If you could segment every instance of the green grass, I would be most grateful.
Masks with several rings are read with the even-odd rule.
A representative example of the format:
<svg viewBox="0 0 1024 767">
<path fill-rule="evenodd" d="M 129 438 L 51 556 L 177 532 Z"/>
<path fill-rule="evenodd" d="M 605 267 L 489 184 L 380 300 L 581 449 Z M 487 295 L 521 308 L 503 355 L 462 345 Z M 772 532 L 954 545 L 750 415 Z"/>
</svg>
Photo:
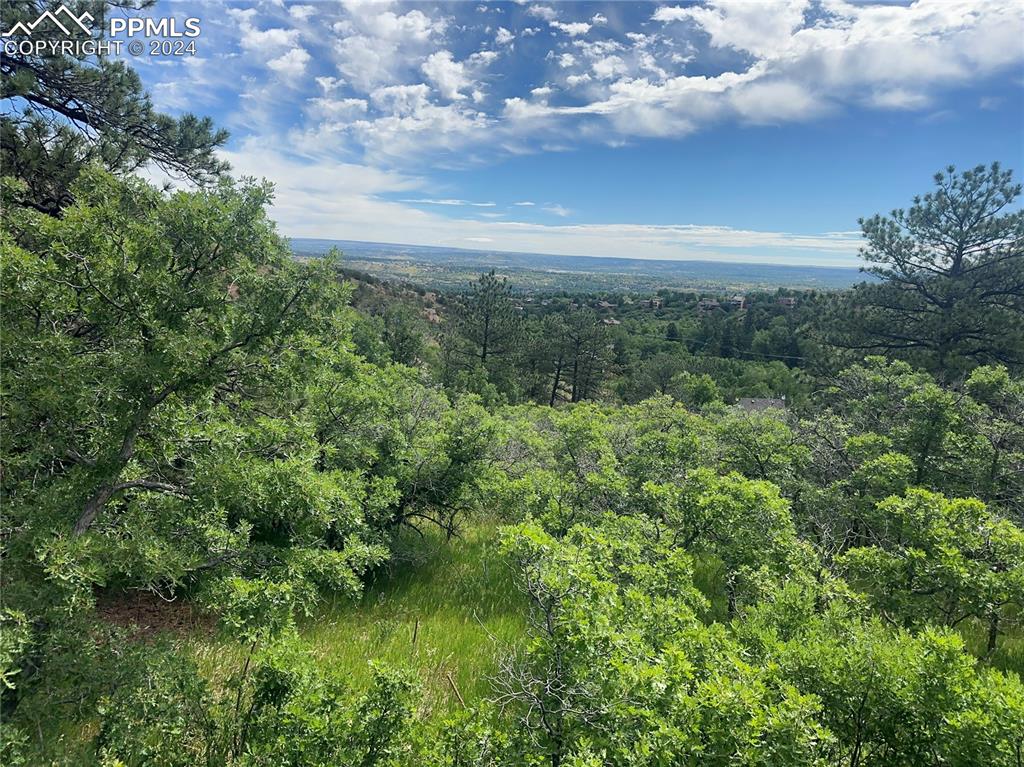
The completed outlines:
<svg viewBox="0 0 1024 767">
<path fill-rule="evenodd" d="M 420 680 L 421 700 L 419 715 L 425 718 L 441 715 L 487 697 L 500 657 L 524 635 L 524 600 L 516 588 L 511 570 L 502 560 L 497 548 L 497 526 L 485 524 L 469 528 L 462 537 L 447 541 L 435 531 L 425 530 L 422 538 L 411 530 L 403 532 L 393 561 L 374 575 L 357 603 L 341 597 L 324 602 L 313 616 L 300 622 L 300 634 L 317 661 L 346 677 L 356 690 L 368 685 L 373 661 L 412 672 Z M 196 641 L 194 649 L 204 672 L 214 678 L 241 659 L 243 652 L 239 646 L 214 640 Z"/>
<path fill-rule="evenodd" d="M 496 524 L 478 524 L 448 543 L 435 530 L 425 530 L 423 537 L 406 530 L 398 542 L 395 559 L 371 578 L 361 599 L 355 602 L 341 597 L 323 602 L 314 615 L 300 623 L 300 635 L 317 661 L 343 675 L 357 691 L 369 684 L 372 661 L 411 671 L 420 681 L 420 719 L 440 717 L 465 705 L 472 705 L 490 694 L 490 682 L 502 655 L 525 635 L 525 602 L 515 585 L 512 572 L 499 555 Z M 98 722 L 91 718 L 71 722 L 63 718 L 64 709 L 48 709 L 40 699 L 24 707 L 35 712 L 23 722 L 30 729 L 31 764 L 64 765 L 97 764 L 92 744 Z M 184 652 L 193 652 L 202 673 L 215 687 L 244 661 L 245 648 L 207 633 L 177 639 Z"/>
<path fill-rule="evenodd" d="M 1013 622 L 1005 627 L 1005 632 L 997 636 L 996 647 L 991 656 L 986 658 L 986 651 L 988 626 L 979 621 L 966 621 L 958 626 L 958 631 L 963 638 L 968 651 L 979 658 L 985 658 L 991 666 L 1004 672 L 1012 671 L 1024 678 L 1024 629 L 1021 625 L 1021 614 L 1013 614 Z"/>
<path fill-rule="evenodd" d="M 422 539 L 403 541 L 400 559 L 370 583 L 359 604 L 338 600 L 300 628 L 316 656 L 346 672 L 356 685 L 368 680 L 370 659 L 413 670 L 421 680 L 425 713 L 450 710 L 460 706 L 459 693 L 467 704 L 487 696 L 499 657 L 524 635 L 524 602 L 514 584 L 512 572 L 497 552 L 496 527 L 482 526 L 469 530 L 463 538 L 447 542 L 430 532 Z"/>
</svg>

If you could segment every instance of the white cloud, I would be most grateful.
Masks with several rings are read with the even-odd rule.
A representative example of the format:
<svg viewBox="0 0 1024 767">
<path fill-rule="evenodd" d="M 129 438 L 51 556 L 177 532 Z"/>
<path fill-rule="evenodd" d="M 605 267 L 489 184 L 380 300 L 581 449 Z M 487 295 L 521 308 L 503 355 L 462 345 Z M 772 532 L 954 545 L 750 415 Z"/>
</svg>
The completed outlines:
<svg viewBox="0 0 1024 767">
<path fill-rule="evenodd" d="M 464 64 L 454 61 L 450 51 L 444 50 L 431 54 L 423 64 L 420 69 L 436 87 L 443 97 L 450 100 L 458 100 L 466 97 L 460 91 L 472 84 L 466 74 Z"/>
<path fill-rule="evenodd" d="M 309 100 L 311 114 L 321 119 L 346 122 L 360 118 L 366 114 L 368 107 L 367 100 L 356 98 L 348 98 L 334 99 L 323 97 L 325 98 L 314 98 Z"/>
<path fill-rule="evenodd" d="M 288 8 L 289 15 L 299 21 L 306 21 L 316 13 L 316 8 L 311 5 L 293 5 Z"/>
<path fill-rule="evenodd" d="M 399 202 L 418 204 L 447 206 L 457 206 L 461 207 L 465 206 L 474 207 L 495 207 L 497 203 L 491 202 L 475 202 L 459 199 L 453 199 L 447 198 L 441 199 L 422 198 L 418 199 L 403 199 Z"/>
<path fill-rule="evenodd" d="M 326 76 L 315 77 L 315 82 L 319 85 L 323 92 L 323 93 L 328 94 L 340 88 L 345 85 L 345 79 Z"/>
<path fill-rule="evenodd" d="M 347 17 L 333 25 L 332 29 L 339 37 L 335 44 L 338 67 L 357 89 L 368 92 L 379 86 L 400 83 L 409 70 L 418 68 L 425 57 L 435 50 L 437 42 L 443 35 L 448 23 L 444 18 L 433 18 L 416 9 L 400 15 L 389 10 L 381 11 L 382 4 L 374 2 L 346 3 Z"/>
<path fill-rule="evenodd" d="M 677 6 L 663 6 L 658 8 L 652 16 L 652 20 L 668 23 L 669 22 L 684 20 L 690 18 L 690 9 Z"/>
<path fill-rule="evenodd" d="M 1024 58 L 1024 49 L 1016 40 L 1024 35 L 1024 7 L 1012 0 L 918 0 L 910 5 L 864 5 L 835 0 L 821 0 L 821 13 L 809 27 L 808 0 L 710 0 L 700 7 L 660 7 L 651 18 L 666 23 L 685 21 L 706 33 L 711 46 L 739 51 L 750 60 L 740 69 L 704 78 L 671 73 L 670 69 L 685 65 L 697 54 L 686 38 L 687 52 L 675 51 L 658 61 L 647 35 L 633 34 L 629 51 L 613 40 L 573 41 L 597 82 L 577 71 L 565 79 L 569 87 L 586 86 L 589 105 L 507 111 L 509 118 L 528 118 L 534 126 L 542 116 L 558 124 L 587 116 L 606 119 L 614 130 L 626 135 L 680 136 L 729 118 L 761 124 L 812 119 L 848 105 L 888 109 L 923 109 L 930 105 L 937 90 L 988 74 Z M 562 69 L 578 66 L 580 59 L 564 54 L 555 61 Z M 610 138 L 595 126 L 594 135 Z"/>
<path fill-rule="evenodd" d="M 488 66 L 500 57 L 496 51 L 486 50 L 483 50 L 472 53 L 467 62 L 472 66 L 481 67 Z"/>
<path fill-rule="evenodd" d="M 512 203 L 515 206 L 526 207 L 530 207 L 535 206 L 535 203 L 531 201 L 520 201 Z"/>
<path fill-rule="evenodd" d="M 652 19 L 665 22 L 689 19 L 695 22 L 709 34 L 713 45 L 720 47 L 729 47 L 761 55 L 776 52 L 790 41 L 793 32 L 803 24 L 804 14 L 810 5 L 809 0 L 760 0 L 756 3 L 745 0 L 716 0 L 706 6 L 686 8 L 658 8 Z"/>
<path fill-rule="evenodd" d="M 591 24 L 584 22 L 575 22 L 565 23 L 557 21 L 551 21 L 549 26 L 560 30 L 572 37 L 584 35 L 591 30 Z"/>
<path fill-rule="evenodd" d="M 305 71 L 306 65 L 309 61 L 311 57 L 307 51 L 300 47 L 292 49 L 283 55 L 275 59 L 270 60 L 267 65 L 270 69 L 286 77 L 293 78 L 299 76 Z"/>
<path fill-rule="evenodd" d="M 397 46 L 384 44 L 376 39 L 360 35 L 354 35 L 341 40 L 335 45 L 339 59 L 338 68 L 359 90 L 368 91 L 376 86 L 391 82 L 395 79 L 395 59 L 397 52 Z"/>
<path fill-rule="evenodd" d="M 432 19 L 419 10 L 413 10 L 401 16 L 389 11 L 378 14 L 372 14 L 361 17 L 362 27 L 365 31 L 379 38 L 394 41 L 427 41 L 433 34 L 443 32 L 448 23 L 442 19 Z M 366 3 L 367 7 L 372 8 L 374 4 Z"/>
<path fill-rule="evenodd" d="M 515 39 L 515 35 L 510 31 L 503 27 L 499 27 L 496 34 L 495 41 L 496 45 L 508 45 Z"/>
<path fill-rule="evenodd" d="M 528 7 L 527 14 L 532 16 L 537 17 L 549 22 L 553 21 L 558 18 L 557 12 L 549 6 L 537 5 Z"/>
<path fill-rule="evenodd" d="M 731 90 L 731 103 L 740 116 L 756 123 L 770 123 L 808 118 L 822 113 L 827 108 L 825 104 L 814 97 L 798 83 L 783 81 L 757 81 L 740 85 Z"/>
<path fill-rule="evenodd" d="M 569 209 L 557 204 L 550 204 L 543 207 L 544 211 L 551 213 L 560 217 L 567 217 L 572 213 Z"/>
<path fill-rule="evenodd" d="M 371 93 L 371 99 L 375 107 L 383 111 L 402 116 L 412 115 L 421 110 L 428 104 L 429 86 L 422 84 L 414 85 L 398 85 L 379 88 Z"/>
<path fill-rule="evenodd" d="M 592 63 L 592 69 L 596 77 L 600 79 L 608 79 L 619 76 L 625 75 L 630 71 L 625 61 L 620 56 L 612 55 L 597 60 Z"/>
<path fill-rule="evenodd" d="M 870 96 L 870 103 L 879 108 L 916 110 L 927 106 L 932 101 L 926 94 L 909 90 L 904 88 L 897 87 L 893 88 L 877 90 Z"/>
<path fill-rule="evenodd" d="M 240 44 L 243 49 L 250 52 L 258 52 L 261 56 L 276 55 L 296 46 L 299 34 L 298 30 L 278 28 L 272 28 L 265 30 L 259 30 L 253 23 L 256 13 L 254 9 L 244 9 L 227 8 L 228 15 L 236 20 L 241 34 Z"/>
</svg>

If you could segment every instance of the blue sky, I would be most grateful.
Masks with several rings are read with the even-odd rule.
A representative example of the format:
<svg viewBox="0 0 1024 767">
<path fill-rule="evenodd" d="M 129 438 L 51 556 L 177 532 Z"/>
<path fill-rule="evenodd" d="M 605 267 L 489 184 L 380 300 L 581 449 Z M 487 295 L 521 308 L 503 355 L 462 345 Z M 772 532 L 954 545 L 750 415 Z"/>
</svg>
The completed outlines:
<svg viewBox="0 0 1024 767">
<path fill-rule="evenodd" d="M 700 3 L 516 3 L 263 2 L 217 3 L 164 2 L 146 15 L 197 16 L 203 21 L 197 56 L 184 59 L 139 57 L 133 61 L 160 109 L 208 114 L 233 134 L 224 154 L 239 174 L 267 177 L 278 186 L 273 214 L 287 235 L 585 255 L 856 265 L 857 217 L 907 204 L 915 193 L 927 191 L 933 173 L 951 162 L 961 167 L 998 160 L 1024 174 L 1024 6 L 1017 0 L 923 0 L 910 4 L 849 3 L 838 0 L 710 0 Z"/>
</svg>

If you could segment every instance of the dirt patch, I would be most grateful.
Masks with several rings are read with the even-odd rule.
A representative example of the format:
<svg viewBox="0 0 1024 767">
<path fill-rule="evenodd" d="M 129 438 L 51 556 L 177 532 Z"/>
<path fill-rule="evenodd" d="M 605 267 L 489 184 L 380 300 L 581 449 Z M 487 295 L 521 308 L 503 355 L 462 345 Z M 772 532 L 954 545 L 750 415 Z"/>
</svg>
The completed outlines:
<svg viewBox="0 0 1024 767">
<path fill-rule="evenodd" d="M 170 601 L 148 591 L 131 591 L 129 592 L 101 593 L 97 599 L 97 613 L 101 619 L 111 624 L 128 629 L 132 639 L 147 640 L 161 634 L 168 633 L 178 636 L 188 636 L 213 633 L 214 621 L 212 616 L 187 600 L 179 598 Z"/>
</svg>

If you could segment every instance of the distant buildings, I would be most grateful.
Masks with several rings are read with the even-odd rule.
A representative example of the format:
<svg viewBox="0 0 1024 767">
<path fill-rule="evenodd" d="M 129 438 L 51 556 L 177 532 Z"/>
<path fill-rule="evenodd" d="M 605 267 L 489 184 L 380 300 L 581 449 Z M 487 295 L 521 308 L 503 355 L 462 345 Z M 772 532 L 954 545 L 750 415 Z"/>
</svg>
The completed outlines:
<svg viewBox="0 0 1024 767">
<path fill-rule="evenodd" d="M 729 303 L 732 308 L 741 310 L 746 308 L 746 296 L 738 294 L 733 296 L 729 299 Z"/>
<path fill-rule="evenodd" d="M 621 325 L 621 321 L 614 318 L 606 318 L 602 320 L 603 324 L 611 326 L 616 326 Z"/>
<path fill-rule="evenodd" d="M 701 299 L 698 303 L 698 311 L 701 313 L 706 313 L 715 311 L 720 309 L 721 307 L 720 303 L 714 299 Z"/>
<path fill-rule="evenodd" d="M 615 308 L 615 305 L 603 300 L 597 303 L 596 307 L 603 310 L 607 310 Z"/>
<path fill-rule="evenodd" d="M 797 303 L 797 299 L 794 297 L 781 297 L 777 300 L 777 304 L 784 307 L 789 308 L 795 307 Z"/>
</svg>

